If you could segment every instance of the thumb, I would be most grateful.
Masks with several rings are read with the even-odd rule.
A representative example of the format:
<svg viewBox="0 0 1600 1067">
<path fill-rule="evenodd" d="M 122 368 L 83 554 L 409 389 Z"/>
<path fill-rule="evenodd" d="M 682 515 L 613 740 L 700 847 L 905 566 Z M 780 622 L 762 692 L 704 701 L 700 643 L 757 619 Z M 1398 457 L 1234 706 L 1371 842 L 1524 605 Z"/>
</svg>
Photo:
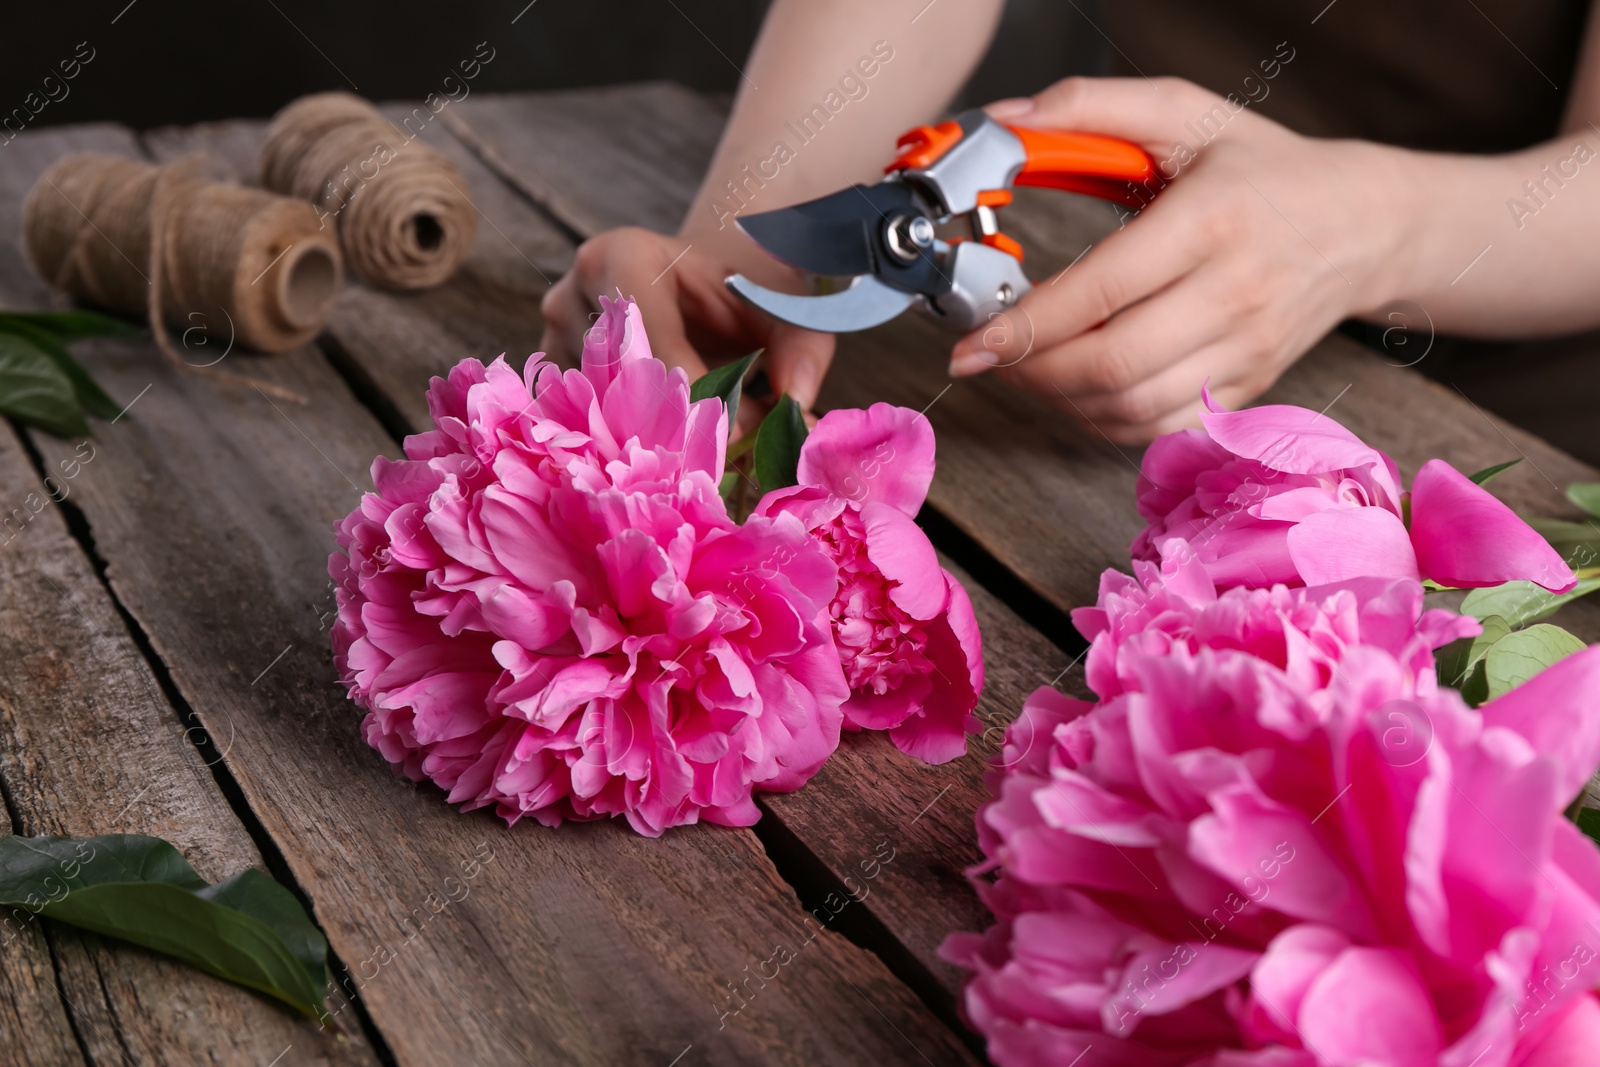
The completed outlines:
<svg viewBox="0 0 1600 1067">
<path fill-rule="evenodd" d="M 766 358 L 768 375 L 775 393 L 787 393 L 806 411 L 814 406 L 824 377 L 830 365 L 836 345 L 836 336 L 782 323 L 774 327 L 768 339 Z"/>
</svg>

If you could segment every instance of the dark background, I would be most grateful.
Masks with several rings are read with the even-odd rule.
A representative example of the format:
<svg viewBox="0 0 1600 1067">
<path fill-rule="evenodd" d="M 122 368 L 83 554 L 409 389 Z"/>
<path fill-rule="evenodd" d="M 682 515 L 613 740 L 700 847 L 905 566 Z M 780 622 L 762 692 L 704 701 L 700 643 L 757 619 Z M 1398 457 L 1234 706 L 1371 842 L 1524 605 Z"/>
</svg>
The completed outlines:
<svg viewBox="0 0 1600 1067">
<path fill-rule="evenodd" d="M 444 79 L 485 40 L 496 56 L 471 85 L 472 92 L 566 88 L 667 78 L 701 90 L 732 92 L 767 5 L 759 0 L 534 0 L 494 0 L 467 6 L 401 0 L 317 3 L 312 0 L 116 0 L 66 4 L 58 0 L 8 14 L 0 54 L 0 116 L 12 111 L 87 40 L 95 56 L 68 85 L 68 95 L 29 118 L 30 127 L 108 119 L 141 128 L 235 117 L 266 117 L 300 94 L 329 89 L 349 89 L 374 100 L 417 99 L 442 88 Z M 998 41 L 962 99 L 968 103 L 1031 92 L 1066 74 L 1104 70 L 1106 41 L 1091 24 L 1088 0 L 1010 0 Z"/>
</svg>

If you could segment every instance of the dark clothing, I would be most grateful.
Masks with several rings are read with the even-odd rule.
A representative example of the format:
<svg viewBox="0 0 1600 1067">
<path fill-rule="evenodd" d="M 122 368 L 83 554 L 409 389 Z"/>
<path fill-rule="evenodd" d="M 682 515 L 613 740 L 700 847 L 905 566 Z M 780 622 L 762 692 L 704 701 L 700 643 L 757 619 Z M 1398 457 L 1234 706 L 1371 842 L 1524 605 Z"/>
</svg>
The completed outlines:
<svg viewBox="0 0 1600 1067">
<path fill-rule="evenodd" d="M 1575 71 L 1589 6 L 1588 0 L 1333 0 L 1231 0 L 1203 4 L 1192 0 L 1105 0 L 1101 18 L 1119 74 L 1178 75 L 1219 93 L 1250 101 L 1251 109 L 1309 136 L 1361 138 L 1424 150 L 1495 154 L 1527 147 L 1556 136 Z M 1483 343 L 1440 337 L 1417 369 L 1459 388 L 1476 401 L 1594 464 L 1600 459 L 1600 332 L 1552 341 Z M 1284 56 L 1286 44 L 1294 58 L 1279 68 L 1262 65 Z"/>
<path fill-rule="evenodd" d="M 1269 95 L 1252 107 L 1271 119 L 1314 137 L 1355 137 L 1426 150 L 1495 153 L 1526 147 L 1554 136 L 1573 77 L 1588 7 L 1587 0 L 1333 0 L 1232 0 L 1199 4 L 1193 0 L 1108 0 L 1102 7 L 1104 24 L 1123 74 L 1178 75 L 1222 94 L 1250 95 L 1243 79 L 1261 75 L 1261 65 L 1285 41 L 1295 56 L 1267 86 Z"/>
</svg>

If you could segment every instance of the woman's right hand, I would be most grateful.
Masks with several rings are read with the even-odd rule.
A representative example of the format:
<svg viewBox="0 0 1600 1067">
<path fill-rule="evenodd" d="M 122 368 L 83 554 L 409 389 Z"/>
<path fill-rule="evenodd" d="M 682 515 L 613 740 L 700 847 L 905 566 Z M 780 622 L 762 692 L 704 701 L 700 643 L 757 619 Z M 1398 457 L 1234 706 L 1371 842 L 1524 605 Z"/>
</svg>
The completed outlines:
<svg viewBox="0 0 1600 1067">
<path fill-rule="evenodd" d="M 541 308 L 546 324 L 541 346 L 551 357 L 575 362 L 582 350 L 582 338 L 599 310 L 598 296 L 620 293 L 637 301 L 647 327 L 652 354 L 672 366 L 682 366 L 693 380 L 707 369 L 764 347 L 763 364 L 774 393 L 785 392 L 808 411 L 812 406 L 834 350 L 835 337 L 780 322 L 736 296 L 723 284 L 727 275 L 743 270 L 764 285 L 802 292 L 800 275 L 773 260 L 735 263 L 720 241 L 665 235 L 629 226 L 599 234 L 579 247 L 572 269 L 544 296 Z M 748 430 L 760 413 L 753 405 L 746 405 L 741 429 Z"/>
</svg>

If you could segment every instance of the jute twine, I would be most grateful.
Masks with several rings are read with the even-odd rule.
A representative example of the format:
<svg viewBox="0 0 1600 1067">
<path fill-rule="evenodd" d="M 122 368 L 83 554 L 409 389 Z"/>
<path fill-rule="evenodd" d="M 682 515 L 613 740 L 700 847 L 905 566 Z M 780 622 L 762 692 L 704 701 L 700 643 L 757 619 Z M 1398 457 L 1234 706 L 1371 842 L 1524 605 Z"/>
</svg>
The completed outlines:
<svg viewBox="0 0 1600 1067">
<path fill-rule="evenodd" d="M 162 166 L 116 156 L 81 154 L 59 159 L 35 184 L 24 205 L 24 234 L 29 257 L 44 280 L 76 297 L 119 310 L 145 313 L 161 350 L 189 368 L 216 378 L 242 380 L 178 354 L 166 325 L 182 328 L 186 349 L 189 332 L 198 329 L 215 338 L 268 352 L 286 351 L 312 339 L 325 324 L 341 279 L 341 256 L 335 240 L 321 226 L 316 211 L 304 202 L 202 177 L 198 158 Z M 303 401 L 299 395 L 264 382 L 242 379 L 269 393 Z"/>
<path fill-rule="evenodd" d="M 447 158 L 390 123 L 371 103 L 345 92 L 305 96 L 281 111 L 272 122 L 262 154 L 262 184 L 269 189 L 311 201 L 326 216 L 335 220 L 345 256 L 353 272 L 371 283 L 393 289 L 423 288 L 444 282 L 468 255 L 476 232 L 476 213 L 459 172 Z"/>
</svg>

